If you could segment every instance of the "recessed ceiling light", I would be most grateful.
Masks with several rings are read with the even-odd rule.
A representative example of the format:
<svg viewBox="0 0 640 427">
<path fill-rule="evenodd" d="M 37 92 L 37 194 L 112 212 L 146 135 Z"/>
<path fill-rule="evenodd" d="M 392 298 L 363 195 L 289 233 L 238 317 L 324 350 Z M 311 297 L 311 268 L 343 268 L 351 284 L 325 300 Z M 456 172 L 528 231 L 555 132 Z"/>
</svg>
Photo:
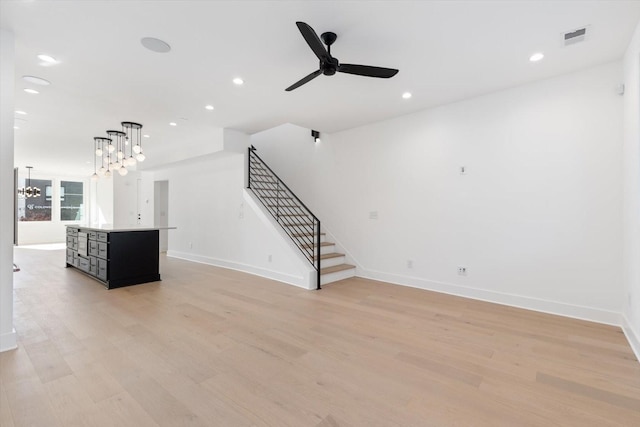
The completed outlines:
<svg viewBox="0 0 640 427">
<path fill-rule="evenodd" d="M 50 64 L 57 64 L 58 62 L 56 59 L 49 55 L 44 54 L 40 54 L 36 57 L 45 63 Z"/>
<path fill-rule="evenodd" d="M 544 54 L 539 52 L 530 56 L 529 60 L 532 62 L 536 62 L 539 61 L 544 58 Z"/>
<path fill-rule="evenodd" d="M 17 110 L 16 109 L 15 113 L 21 115 L 26 115 L 27 113 L 25 111 Z"/>
<path fill-rule="evenodd" d="M 172 126 L 177 126 L 177 123 L 173 122 L 170 122 L 169 125 Z"/>
<path fill-rule="evenodd" d="M 154 52 L 159 53 L 165 53 L 170 52 L 171 48 L 169 44 L 159 39 L 151 37 L 145 37 L 141 39 L 141 44 L 146 48 Z"/>
<path fill-rule="evenodd" d="M 402 94 L 402 98 L 404 99 L 408 99 L 412 97 L 412 94 L 410 92 L 406 92 Z"/>
<path fill-rule="evenodd" d="M 214 110 L 214 106 L 210 105 L 207 105 L 206 104 L 205 109 L 210 110 Z"/>
<path fill-rule="evenodd" d="M 39 94 L 39 92 L 37 90 L 29 88 L 25 88 L 27 89 L 24 89 L 24 92 L 31 94 Z"/>
<path fill-rule="evenodd" d="M 148 138 L 151 136 L 147 134 L 144 134 L 143 136 L 144 138 Z"/>
<path fill-rule="evenodd" d="M 243 79 L 242 79 L 238 77 L 237 77 L 233 79 L 233 83 L 237 85 L 242 85 L 244 83 Z"/>
<path fill-rule="evenodd" d="M 51 84 L 48 80 L 34 76 L 26 75 L 22 76 L 23 80 L 28 82 L 31 83 L 44 86 L 47 86 Z"/>
</svg>

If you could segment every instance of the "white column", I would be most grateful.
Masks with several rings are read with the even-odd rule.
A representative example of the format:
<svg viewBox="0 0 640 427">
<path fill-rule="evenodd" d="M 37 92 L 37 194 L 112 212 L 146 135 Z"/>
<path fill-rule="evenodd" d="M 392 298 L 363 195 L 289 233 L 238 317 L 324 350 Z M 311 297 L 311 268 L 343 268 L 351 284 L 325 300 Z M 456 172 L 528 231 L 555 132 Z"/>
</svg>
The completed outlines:
<svg viewBox="0 0 640 427">
<path fill-rule="evenodd" d="M 0 157 L 0 352 L 16 348 L 16 334 L 13 324 L 13 238 L 14 203 L 15 191 L 13 180 L 14 156 L 14 66 L 15 62 L 14 53 L 14 34 L 6 30 L 0 28 L 0 94 Z"/>
</svg>

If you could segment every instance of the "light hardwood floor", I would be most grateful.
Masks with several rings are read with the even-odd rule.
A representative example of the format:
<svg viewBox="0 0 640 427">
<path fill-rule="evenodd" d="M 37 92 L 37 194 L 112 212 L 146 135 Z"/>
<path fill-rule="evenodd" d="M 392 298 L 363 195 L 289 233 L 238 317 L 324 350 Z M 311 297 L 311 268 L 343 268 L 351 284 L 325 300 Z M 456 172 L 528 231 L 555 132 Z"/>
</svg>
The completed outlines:
<svg viewBox="0 0 640 427">
<path fill-rule="evenodd" d="M 640 366 L 619 328 L 565 318 L 356 278 L 330 284 L 320 291 L 307 291 L 247 274 L 163 257 L 160 262 L 163 281 L 109 291 L 76 271 L 63 268 L 64 252 L 17 248 L 15 259 L 23 271 L 15 274 L 15 324 L 19 337 L 19 349 L 0 354 L 0 426 L 27 426 L 319 426 L 640 426 Z"/>
</svg>

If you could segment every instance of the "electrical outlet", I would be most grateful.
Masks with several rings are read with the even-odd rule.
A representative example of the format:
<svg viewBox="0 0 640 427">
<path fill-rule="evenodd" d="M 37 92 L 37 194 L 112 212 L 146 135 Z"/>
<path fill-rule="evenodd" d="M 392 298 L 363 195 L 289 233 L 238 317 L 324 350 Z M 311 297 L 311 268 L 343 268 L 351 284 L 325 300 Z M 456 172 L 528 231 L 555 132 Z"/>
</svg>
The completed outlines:
<svg viewBox="0 0 640 427">
<path fill-rule="evenodd" d="M 413 260 L 409 259 L 408 261 L 407 259 L 407 268 L 412 269 L 413 267 Z"/>
<path fill-rule="evenodd" d="M 369 214 L 369 219 L 376 220 L 378 219 L 378 211 L 370 211 Z"/>
<path fill-rule="evenodd" d="M 458 270 L 458 275 L 465 276 L 467 275 L 467 268 L 463 266 L 458 266 L 457 272 Z"/>
<path fill-rule="evenodd" d="M 466 167 L 464 166 L 460 166 L 460 167 L 459 171 L 461 175 L 466 175 L 467 173 Z"/>
</svg>

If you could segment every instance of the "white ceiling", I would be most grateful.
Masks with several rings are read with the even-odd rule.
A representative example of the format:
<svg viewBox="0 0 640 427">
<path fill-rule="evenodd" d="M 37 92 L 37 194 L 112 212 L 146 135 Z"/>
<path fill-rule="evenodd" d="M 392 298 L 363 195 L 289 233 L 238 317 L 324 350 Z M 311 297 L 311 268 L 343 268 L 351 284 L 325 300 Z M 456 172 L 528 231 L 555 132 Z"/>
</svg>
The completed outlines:
<svg viewBox="0 0 640 427">
<path fill-rule="evenodd" d="M 141 122 L 151 138 L 144 140 L 147 158 L 161 147 L 207 142 L 218 128 L 233 128 L 250 134 L 287 122 L 330 133 L 615 60 L 620 60 L 640 19 L 640 1 L 191 1 L 0 1 L 0 26 L 16 34 L 16 109 L 27 111 L 15 134 L 16 166 L 34 165 L 35 171 L 93 174 L 93 139 L 124 120 Z M 392 79 L 376 79 L 343 74 L 321 76 L 291 93 L 283 89 L 318 68 L 317 60 L 296 28 L 295 21 L 305 21 L 319 33 L 332 30 L 339 36 L 331 51 L 342 62 L 397 68 L 401 71 Z M 562 47 L 561 33 L 590 24 L 588 41 L 578 45 Z M 22 75 L 35 75 L 53 82 L 38 95 L 24 94 L 23 87 L 36 87 L 21 80 Z M 141 37 L 157 37 L 172 45 L 170 53 L 158 54 L 141 47 Z M 35 55 L 45 52 L 61 61 L 56 66 L 42 67 Z M 530 64 L 530 54 L 543 51 L 546 59 Z M 246 83 L 238 88 L 230 80 L 240 75 Z M 414 93 L 409 101 L 400 97 L 405 90 Z M 215 111 L 204 110 L 206 104 L 215 105 Z M 173 120 L 178 127 L 167 126 Z"/>
</svg>

